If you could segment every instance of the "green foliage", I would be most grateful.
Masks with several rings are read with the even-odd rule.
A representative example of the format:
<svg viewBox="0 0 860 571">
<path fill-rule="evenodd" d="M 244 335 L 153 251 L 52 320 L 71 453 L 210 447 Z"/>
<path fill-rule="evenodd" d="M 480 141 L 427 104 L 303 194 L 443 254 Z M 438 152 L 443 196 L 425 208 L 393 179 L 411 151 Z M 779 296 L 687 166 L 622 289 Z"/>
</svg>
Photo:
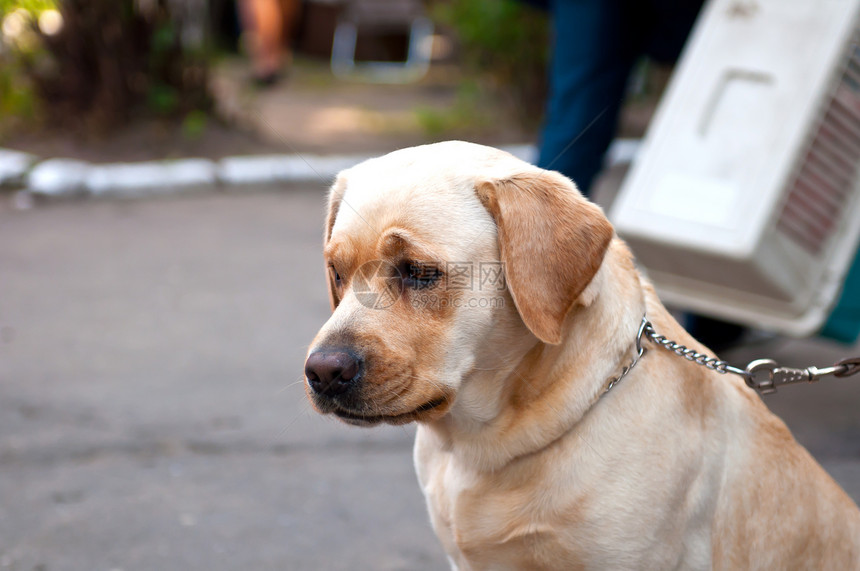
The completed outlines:
<svg viewBox="0 0 860 571">
<path fill-rule="evenodd" d="M 208 126 L 209 121 L 209 117 L 205 112 L 198 110 L 194 110 L 187 114 L 182 121 L 182 132 L 184 137 L 189 140 L 196 140 L 201 138 L 204 134 Z"/>
<path fill-rule="evenodd" d="M 0 15 L 20 9 L 25 10 L 31 14 L 38 14 L 49 9 L 56 9 L 58 3 L 54 0 L 0 0 Z"/>
<path fill-rule="evenodd" d="M 546 71 L 550 49 L 548 20 L 546 14 L 516 0 L 449 0 L 435 4 L 431 12 L 437 23 L 450 28 L 459 41 L 464 63 L 471 72 L 488 77 L 495 85 L 497 93 L 512 106 L 515 112 L 527 123 L 536 123 L 540 116 L 546 91 Z"/>
<path fill-rule="evenodd" d="M 2 66 L 0 69 L 0 117 L 10 115 L 31 117 L 34 111 L 33 98 L 32 89 L 11 66 Z"/>
<path fill-rule="evenodd" d="M 459 86 L 455 102 L 451 107 L 444 109 L 429 107 L 419 107 L 414 110 L 416 120 L 422 130 L 429 138 L 434 139 L 444 136 L 448 137 L 458 134 L 463 134 L 473 130 L 478 130 L 492 125 L 493 119 L 483 100 L 484 95 L 480 86 L 474 81 L 466 81 Z"/>
<path fill-rule="evenodd" d="M 162 56 L 170 51 L 176 43 L 178 39 L 176 26 L 172 22 L 168 21 L 158 26 L 152 33 L 150 46 L 152 56 L 157 57 Z"/>
<path fill-rule="evenodd" d="M 9 134 L 23 122 L 32 121 L 36 115 L 36 98 L 32 88 L 25 79 L 14 62 L 8 62 L 0 55 L 0 140 Z"/>
<path fill-rule="evenodd" d="M 15 89 L 16 96 L 0 95 L 0 112 L 10 109 L 29 112 L 20 97 L 35 98 L 34 108 L 41 109 L 46 124 L 101 131 L 122 125 L 132 117 L 156 115 L 182 118 L 195 109 L 208 110 L 211 105 L 208 89 L 208 61 L 198 48 L 192 49 L 183 45 L 181 22 L 172 19 L 169 0 L 153 0 L 147 3 L 145 12 L 137 0 L 0 0 L 0 13 L 23 9 L 32 15 L 25 42 L 19 39 L 0 55 L 0 61 L 7 84 L 30 86 L 30 91 Z M 55 35 L 42 35 L 34 22 L 40 12 L 55 7 L 62 15 L 62 26 Z"/>
<path fill-rule="evenodd" d="M 514 61 L 520 59 L 527 63 L 544 63 L 548 48 L 546 44 L 546 19 L 543 14 L 515 0 L 453 0 L 438 4 L 434 7 L 434 15 L 443 23 L 452 27 L 467 50 L 467 55 L 475 58 L 480 61 L 498 63 L 505 65 L 516 65 Z"/>
<path fill-rule="evenodd" d="M 37 116 L 37 100 L 32 83 L 27 77 L 26 69 L 31 63 L 38 44 L 36 33 L 27 27 L 14 44 L 2 45 L 4 39 L 0 36 L 0 137 L 6 136 Z M 0 0 L 0 24 L 2 24 L 4 17 L 19 10 L 25 10 L 29 15 L 28 27 L 34 24 L 33 18 L 42 11 L 54 7 L 54 2 L 47 0 Z"/>
<path fill-rule="evenodd" d="M 165 115 L 173 113 L 179 104 L 179 96 L 176 89 L 162 83 L 158 83 L 151 86 L 148 91 L 146 101 L 149 108 L 157 114 L 161 115 Z"/>
</svg>

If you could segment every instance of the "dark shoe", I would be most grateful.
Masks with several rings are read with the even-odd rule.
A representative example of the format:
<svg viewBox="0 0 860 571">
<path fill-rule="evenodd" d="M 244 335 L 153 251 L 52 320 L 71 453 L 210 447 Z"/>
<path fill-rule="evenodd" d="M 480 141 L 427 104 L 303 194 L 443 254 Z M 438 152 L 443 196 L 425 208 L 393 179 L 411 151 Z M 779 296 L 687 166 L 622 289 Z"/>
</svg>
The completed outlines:
<svg viewBox="0 0 860 571">
<path fill-rule="evenodd" d="M 261 75 L 255 75 L 253 79 L 253 83 L 255 87 L 262 88 L 268 88 L 274 86 L 283 78 L 279 72 L 272 72 L 267 74 Z"/>
</svg>

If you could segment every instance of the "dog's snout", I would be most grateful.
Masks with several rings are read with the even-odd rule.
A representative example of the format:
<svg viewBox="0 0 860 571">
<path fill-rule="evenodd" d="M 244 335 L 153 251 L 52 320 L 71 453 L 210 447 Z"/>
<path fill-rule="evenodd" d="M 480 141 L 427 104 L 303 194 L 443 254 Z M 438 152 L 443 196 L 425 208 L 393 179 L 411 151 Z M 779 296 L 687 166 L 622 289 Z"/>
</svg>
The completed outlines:
<svg viewBox="0 0 860 571">
<path fill-rule="evenodd" d="M 357 358 L 344 351 L 331 351 L 319 350 L 311 354 L 308 358 L 305 365 L 305 372 L 309 385 L 314 392 L 327 396 L 334 396 L 342 393 L 349 389 L 356 379 L 358 375 L 361 363 Z"/>
</svg>

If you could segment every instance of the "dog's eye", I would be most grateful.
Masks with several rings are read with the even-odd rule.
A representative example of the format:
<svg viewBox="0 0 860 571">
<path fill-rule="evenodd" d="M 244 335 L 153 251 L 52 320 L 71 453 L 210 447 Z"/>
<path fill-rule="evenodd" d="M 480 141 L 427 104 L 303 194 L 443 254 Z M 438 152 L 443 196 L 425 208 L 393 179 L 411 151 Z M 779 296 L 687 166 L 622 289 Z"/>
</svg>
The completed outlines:
<svg viewBox="0 0 860 571">
<path fill-rule="evenodd" d="M 429 287 L 435 284 L 442 277 L 442 273 L 435 265 L 414 261 L 404 261 L 399 268 L 405 286 L 414 289 L 421 289 Z"/>
<path fill-rule="evenodd" d="M 341 287 L 342 283 L 341 277 L 337 271 L 334 267 L 335 266 L 330 266 L 330 270 L 332 273 L 335 283 L 335 285 L 339 288 Z"/>
</svg>

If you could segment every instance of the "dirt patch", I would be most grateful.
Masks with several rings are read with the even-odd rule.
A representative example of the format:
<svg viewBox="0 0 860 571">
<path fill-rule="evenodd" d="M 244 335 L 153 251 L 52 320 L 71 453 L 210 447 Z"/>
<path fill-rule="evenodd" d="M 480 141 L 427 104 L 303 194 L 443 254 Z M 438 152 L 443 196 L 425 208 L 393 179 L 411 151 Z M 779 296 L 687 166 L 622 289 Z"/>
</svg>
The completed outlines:
<svg viewBox="0 0 860 571">
<path fill-rule="evenodd" d="M 251 85 L 248 63 L 240 58 L 225 59 L 213 67 L 212 86 L 218 112 L 191 130 L 180 121 L 138 120 L 115 132 L 102 136 L 66 130 L 42 130 L 8 136 L 0 141 L 0 146 L 32 153 L 40 157 L 64 157 L 99 163 L 194 157 L 218 159 L 226 156 L 277 153 L 381 153 L 403 147 L 456 138 L 494 145 L 533 141 L 537 135 L 521 128 L 488 97 L 463 98 L 463 85 L 470 80 L 455 68 L 434 68 L 422 81 L 401 85 L 386 85 L 339 80 L 332 75 L 326 63 L 313 60 L 299 60 L 285 79 L 274 86 L 263 89 Z"/>
<path fill-rule="evenodd" d="M 383 152 L 402 147 L 455 138 L 493 144 L 518 143 L 534 139 L 535 134 L 526 132 L 488 96 L 463 97 L 467 87 L 474 82 L 454 66 L 436 66 L 419 82 L 403 84 L 376 84 L 338 79 L 333 76 L 324 62 L 310 60 L 298 61 L 286 80 L 269 89 L 255 89 L 249 85 L 247 68 L 241 60 L 227 60 L 219 65 L 213 81 L 213 87 L 221 114 L 259 134 L 263 140 L 301 152 L 331 153 L 336 152 Z"/>
<path fill-rule="evenodd" d="M 45 130 L 12 136 L 0 141 L 1 146 L 32 153 L 40 157 L 64 157 L 99 163 L 194 157 L 217 159 L 227 156 L 278 153 L 382 153 L 403 147 L 451 139 L 461 139 L 494 146 L 538 141 L 537 129 L 522 127 L 503 106 L 455 66 L 437 66 L 421 81 L 397 86 L 339 80 L 332 75 L 326 62 L 299 59 L 287 77 L 276 85 L 263 89 L 252 86 L 247 61 L 237 57 L 217 62 L 212 71 L 212 85 L 217 107 L 217 113 L 191 130 L 180 121 L 136 121 L 115 132 L 101 136 L 81 132 Z M 628 102 L 621 114 L 619 136 L 641 137 L 654 110 L 656 96 Z"/>
<path fill-rule="evenodd" d="M 285 151 L 282 147 L 265 141 L 254 133 L 210 119 L 199 134 L 190 137 L 179 122 L 161 121 L 137 121 L 116 132 L 103 136 L 65 131 L 46 130 L 41 132 L 22 134 L 0 141 L 1 146 L 31 153 L 42 158 L 57 157 L 76 159 L 99 163 L 144 161 L 149 160 L 194 157 L 217 159 L 232 155 L 255 154 Z"/>
</svg>

